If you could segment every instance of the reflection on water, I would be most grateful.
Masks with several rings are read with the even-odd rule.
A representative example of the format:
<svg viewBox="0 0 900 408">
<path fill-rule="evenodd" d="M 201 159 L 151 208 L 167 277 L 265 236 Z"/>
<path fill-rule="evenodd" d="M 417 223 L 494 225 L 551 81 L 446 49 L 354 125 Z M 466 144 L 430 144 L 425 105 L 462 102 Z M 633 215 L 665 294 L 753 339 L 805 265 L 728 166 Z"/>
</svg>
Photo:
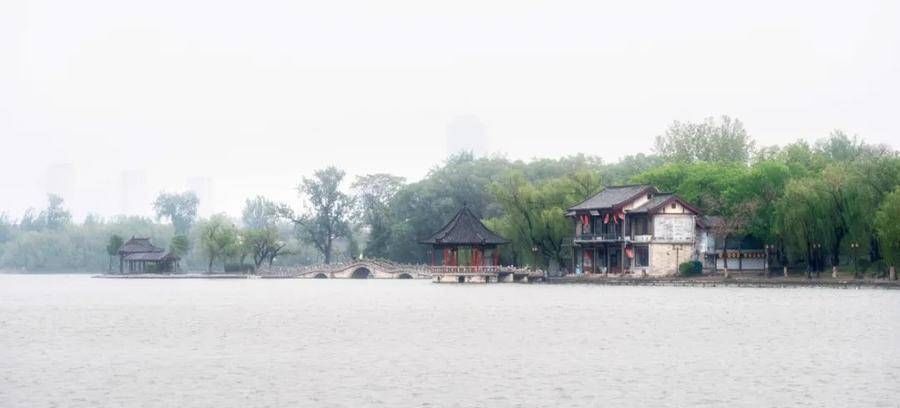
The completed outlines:
<svg viewBox="0 0 900 408">
<path fill-rule="evenodd" d="M 0 276 L 0 407 L 69 407 L 143 406 L 148 407 L 359 406 L 582 406 L 895 406 L 900 389 L 900 292 L 872 290 L 621 287 L 498 284 L 486 286 L 438 285 L 423 281 L 331 280 L 102 280 L 79 276 Z"/>
</svg>

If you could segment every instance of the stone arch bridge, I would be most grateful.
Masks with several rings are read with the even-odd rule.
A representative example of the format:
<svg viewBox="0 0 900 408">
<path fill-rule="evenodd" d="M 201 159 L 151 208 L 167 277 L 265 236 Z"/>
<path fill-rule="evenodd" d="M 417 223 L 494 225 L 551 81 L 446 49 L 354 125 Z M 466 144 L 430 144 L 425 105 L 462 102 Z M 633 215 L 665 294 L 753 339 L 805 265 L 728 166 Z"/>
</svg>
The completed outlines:
<svg viewBox="0 0 900 408">
<path fill-rule="evenodd" d="M 275 267 L 262 269 L 259 274 L 264 278 L 299 278 L 322 279 L 431 279 L 431 270 L 426 265 L 418 265 L 400 264 L 387 261 L 373 260 L 361 260 L 337 264 L 308 266 L 302 267 Z"/>
</svg>

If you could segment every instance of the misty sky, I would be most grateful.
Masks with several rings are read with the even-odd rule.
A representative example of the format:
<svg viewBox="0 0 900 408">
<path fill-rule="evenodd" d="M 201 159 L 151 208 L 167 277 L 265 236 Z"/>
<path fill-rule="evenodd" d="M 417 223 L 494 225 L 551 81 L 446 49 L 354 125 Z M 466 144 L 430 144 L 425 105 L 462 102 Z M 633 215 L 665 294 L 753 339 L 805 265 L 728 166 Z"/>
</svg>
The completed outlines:
<svg viewBox="0 0 900 408">
<path fill-rule="evenodd" d="M 747 2 L 699 1 L 586 2 L 396 1 L 129 1 L 125 0 L 37 1 L 3 0 L 0 7 L 0 209 L 17 218 L 27 207 L 43 207 L 45 192 L 62 183 L 68 204 L 79 218 L 90 211 L 106 215 L 122 212 L 122 172 L 140 175 L 150 200 L 159 190 L 179 191 L 200 180 L 211 180 L 213 202 L 203 210 L 238 213 L 244 198 L 261 193 L 277 200 L 294 201 L 296 181 L 313 170 L 333 163 L 353 174 L 389 172 L 416 180 L 446 157 L 448 128 L 456 119 L 483 124 L 485 150 L 519 158 L 587 153 L 613 160 L 624 155 L 650 151 L 652 140 L 674 120 L 696 120 L 723 113 L 739 118 L 760 144 L 782 144 L 799 138 L 816 139 L 838 127 L 872 142 L 899 146 L 900 8 L 897 1 L 761 1 Z M 133 210 L 149 215 L 149 202 Z"/>
</svg>

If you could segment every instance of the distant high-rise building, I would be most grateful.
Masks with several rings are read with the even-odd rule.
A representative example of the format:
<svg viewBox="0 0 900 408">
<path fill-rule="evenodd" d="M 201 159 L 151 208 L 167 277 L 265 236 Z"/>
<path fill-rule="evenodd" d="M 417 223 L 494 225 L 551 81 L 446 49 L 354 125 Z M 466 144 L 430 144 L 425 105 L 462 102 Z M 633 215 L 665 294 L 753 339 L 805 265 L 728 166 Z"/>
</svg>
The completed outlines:
<svg viewBox="0 0 900 408">
<path fill-rule="evenodd" d="M 194 192 L 197 196 L 199 200 L 198 213 L 201 216 L 208 216 L 214 214 L 216 210 L 215 205 L 215 197 L 214 180 L 209 177 L 193 177 L 188 180 L 188 190 Z"/>
<path fill-rule="evenodd" d="M 121 172 L 120 183 L 120 213 L 124 215 L 139 215 L 146 216 L 152 214 L 152 198 L 149 192 L 147 180 L 147 173 L 143 170 L 130 170 Z"/>
<path fill-rule="evenodd" d="M 488 149 L 487 138 L 484 125 L 477 116 L 471 115 L 456 116 L 447 126 L 447 150 L 450 155 L 462 152 L 471 152 L 478 156 L 485 155 Z"/>
</svg>

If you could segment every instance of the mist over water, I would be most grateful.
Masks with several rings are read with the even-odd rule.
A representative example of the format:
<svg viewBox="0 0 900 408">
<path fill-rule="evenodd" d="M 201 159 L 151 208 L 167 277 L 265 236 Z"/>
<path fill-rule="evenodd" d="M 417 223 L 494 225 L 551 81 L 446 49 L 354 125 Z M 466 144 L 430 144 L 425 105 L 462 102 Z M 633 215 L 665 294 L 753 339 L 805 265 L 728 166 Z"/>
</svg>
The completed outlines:
<svg viewBox="0 0 900 408">
<path fill-rule="evenodd" d="M 730 406 L 894 406 L 900 389 L 900 355 L 896 335 L 900 330 L 900 297 L 891 291 L 867 290 L 609 287 L 569 285 L 500 285 L 478 286 L 435 285 L 425 281 L 290 280 L 103 280 L 71 275 L 38 276 L 0 275 L 0 407 L 131 407 L 384 406 L 576 406 Z"/>
</svg>

